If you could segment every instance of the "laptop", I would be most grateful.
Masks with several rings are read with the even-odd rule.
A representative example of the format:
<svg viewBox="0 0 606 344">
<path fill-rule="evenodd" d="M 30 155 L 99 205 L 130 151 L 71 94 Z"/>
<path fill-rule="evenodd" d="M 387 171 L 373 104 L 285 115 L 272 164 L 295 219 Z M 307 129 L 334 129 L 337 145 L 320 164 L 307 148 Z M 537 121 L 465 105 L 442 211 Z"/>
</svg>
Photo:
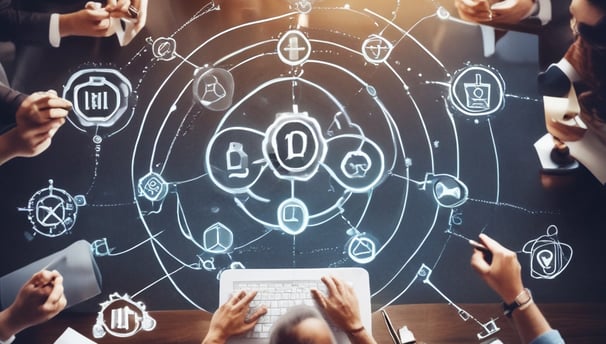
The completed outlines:
<svg viewBox="0 0 606 344">
<path fill-rule="evenodd" d="M 372 328 L 369 277 L 368 273 L 365 269 L 357 267 L 346 267 L 342 268 L 313 268 L 307 269 L 289 268 L 267 269 L 233 269 L 222 272 L 220 279 L 220 304 L 224 303 L 236 292 L 241 290 L 258 291 L 257 295 L 251 304 L 251 311 L 262 304 L 268 307 L 268 313 L 261 317 L 253 330 L 242 335 L 231 338 L 227 343 L 243 343 L 248 344 L 267 343 L 273 322 L 289 308 L 296 305 L 304 304 L 317 307 L 311 296 L 310 288 L 316 288 L 327 295 L 327 288 L 319 278 L 330 275 L 335 276 L 353 287 L 358 298 L 361 318 L 363 325 L 370 332 Z M 349 343 L 347 336 L 344 332 L 334 326 L 330 326 L 338 343 Z M 275 301 L 274 298 L 281 298 Z"/>
</svg>

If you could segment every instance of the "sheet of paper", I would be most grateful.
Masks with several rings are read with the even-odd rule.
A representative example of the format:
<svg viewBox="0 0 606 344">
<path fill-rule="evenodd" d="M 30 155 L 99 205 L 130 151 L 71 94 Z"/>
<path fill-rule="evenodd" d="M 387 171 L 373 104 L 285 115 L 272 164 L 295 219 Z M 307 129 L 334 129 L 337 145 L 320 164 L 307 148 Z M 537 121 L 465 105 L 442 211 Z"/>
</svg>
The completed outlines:
<svg viewBox="0 0 606 344">
<path fill-rule="evenodd" d="M 97 344 L 93 341 L 76 331 L 70 327 L 68 327 L 58 339 L 53 344 Z"/>
</svg>

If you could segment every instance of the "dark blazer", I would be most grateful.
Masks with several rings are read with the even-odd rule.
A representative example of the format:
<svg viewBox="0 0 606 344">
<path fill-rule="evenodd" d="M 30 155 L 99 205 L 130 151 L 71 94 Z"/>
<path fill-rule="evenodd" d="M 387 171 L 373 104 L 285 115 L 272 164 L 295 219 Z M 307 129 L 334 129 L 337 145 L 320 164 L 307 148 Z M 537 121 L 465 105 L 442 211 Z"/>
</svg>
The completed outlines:
<svg viewBox="0 0 606 344">
<path fill-rule="evenodd" d="M 45 44 L 28 44 L 24 41 L 16 43 L 17 52 L 11 73 L 11 86 L 24 92 L 30 93 L 40 90 L 59 89 L 66 80 L 69 74 L 80 66 L 87 63 L 95 63 L 102 64 L 113 61 L 116 53 L 120 48 L 117 40 L 114 36 L 107 38 L 75 37 L 76 36 L 62 38 L 60 48 L 52 48 L 48 42 L 48 29 L 51 13 L 70 13 L 83 9 L 88 0 L 0 0 L 2 2 L 10 1 L 12 9 L 21 13 L 22 17 L 31 15 L 32 20 L 38 15 L 47 17 L 44 24 L 39 26 L 44 28 L 43 33 Z M 33 30 L 32 26 L 24 31 Z"/>
<path fill-rule="evenodd" d="M 18 109 L 21 104 L 27 95 L 21 93 L 1 83 L 0 84 L 0 133 L 2 133 L 14 126 L 15 122 L 15 116 Z"/>
<path fill-rule="evenodd" d="M 49 44 L 49 33 L 50 13 L 40 12 L 33 12 L 22 10 L 15 6 L 11 0 L 0 0 L 0 41 L 12 41 L 18 44 Z"/>
</svg>

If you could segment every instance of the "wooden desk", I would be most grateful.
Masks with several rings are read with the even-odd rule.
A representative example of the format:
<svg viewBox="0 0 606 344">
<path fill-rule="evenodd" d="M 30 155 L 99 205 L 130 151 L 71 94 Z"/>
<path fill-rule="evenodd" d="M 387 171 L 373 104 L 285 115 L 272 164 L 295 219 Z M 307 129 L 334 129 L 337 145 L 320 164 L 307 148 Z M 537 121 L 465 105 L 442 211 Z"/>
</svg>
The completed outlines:
<svg viewBox="0 0 606 344">
<path fill-rule="evenodd" d="M 483 329 L 471 319 L 466 322 L 459 317 L 454 308 L 445 304 L 412 304 L 388 306 L 387 311 L 395 327 L 407 326 L 412 330 L 419 343 L 482 343 L 475 335 Z M 207 330 L 211 315 L 207 312 L 190 310 L 177 311 L 153 311 L 149 313 L 157 322 L 156 328 L 151 332 L 142 331 L 130 338 L 116 338 L 108 335 L 94 342 L 101 343 L 191 344 L 200 343 Z M 552 325 L 560 331 L 568 343 L 580 344 L 587 343 L 606 343 L 606 304 L 593 304 L 559 303 L 539 305 Z M 91 331 L 97 314 L 63 313 L 51 321 L 28 330 L 18 335 L 16 343 L 32 344 L 41 343 L 52 343 L 69 326 L 92 339 Z M 499 304 L 461 304 L 460 306 L 482 322 L 490 321 L 490 316 L 501 315 L 501 309 Z M 505 317 L 500 316 L 496 323 L 502 330 L 489 338 L 499 338 L 505 343 L 520 343 L 517 334 L 512 324 Z M 392 343 L 380 312 L 374 312 L 373 317 L 373 334 L 379 343 Z"/>
</svg>

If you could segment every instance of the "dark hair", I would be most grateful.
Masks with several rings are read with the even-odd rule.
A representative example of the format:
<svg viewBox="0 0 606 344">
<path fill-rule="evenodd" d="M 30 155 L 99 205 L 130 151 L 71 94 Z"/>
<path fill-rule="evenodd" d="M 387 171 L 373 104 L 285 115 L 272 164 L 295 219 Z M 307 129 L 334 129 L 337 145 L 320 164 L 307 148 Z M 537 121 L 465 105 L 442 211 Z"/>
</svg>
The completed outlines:
<svg viewBox="0 0 606 344">
<path fill-rule="evenodd" d="M 274 323 L 271 333 L 269 343 L 272 344 L 313 344 L 306 340 L 298 337 L 296 331 L 296 327 L 302 322 L 307 319 L 314 318 L 320 319 L 324 321 L 324 319 L 320 313 L 313 307 L 303 305 L 299 305 L 291 308 Z"/>
<path fill-rule="evenodd" d="M 606 15 L 604 15 L 597 24 L 592 26 L 582 23 L 578 24 L 578 31 L 580 38 L 580 47 L 582 51 L 583 60 L 581 65 L 584 70 L 583 74 L 590 89 L 579 94 L 579 102 L 584 112 L 594 118 L 606 121 Z M 606 13 L 606 0 L 586 0 L 593 6 L 605 13 Z"/>
<path fill-rule="evenodd" d="M 606 1 L 602 0 L 587 0 L 589 3 L 597 8 L 601 9 L 602 11 L 606 12 Z"/>
</svg>

